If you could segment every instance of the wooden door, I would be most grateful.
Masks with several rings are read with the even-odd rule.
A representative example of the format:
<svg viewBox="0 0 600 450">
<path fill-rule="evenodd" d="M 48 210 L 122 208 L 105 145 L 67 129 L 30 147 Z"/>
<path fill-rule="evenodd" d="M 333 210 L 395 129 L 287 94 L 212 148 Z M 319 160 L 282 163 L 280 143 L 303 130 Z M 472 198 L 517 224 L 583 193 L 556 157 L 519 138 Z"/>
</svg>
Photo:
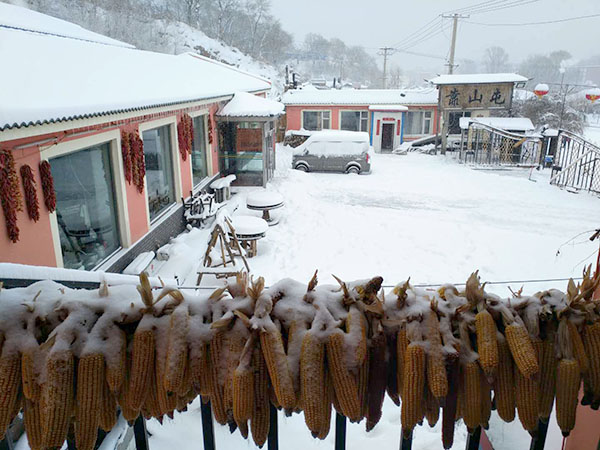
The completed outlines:
<svg viewBox="0 0 600 450">
<path fill-rule="evenodd" d="M 382 126 L 382 141 L 381 148 L 382 152 L 385 151 L 391 152 L 393 149 L 394 133 L 395 123 L 384 123 Z"/>
</svg>

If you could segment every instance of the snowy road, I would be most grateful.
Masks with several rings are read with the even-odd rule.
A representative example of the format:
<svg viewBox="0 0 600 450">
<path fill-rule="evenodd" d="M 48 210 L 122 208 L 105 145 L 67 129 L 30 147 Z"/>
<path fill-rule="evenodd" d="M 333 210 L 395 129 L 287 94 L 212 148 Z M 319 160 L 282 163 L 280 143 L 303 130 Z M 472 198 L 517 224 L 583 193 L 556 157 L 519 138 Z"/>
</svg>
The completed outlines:
<svg viewBox="0 0 600 450">
<path fill-rule="evenodd" d="M 306 173 L 291 170 L 275 179 L 270 187 L 284 195 L 286 206 L 280 211 L 281 223 L 269 229 L 267 237 L 259 242 L 259 256 L 249 260 L 254 274 L 266 276 L 267 284 L 288 276 L 308 282 L 315 269 L 319 269 L 321 283 L 332 283 L 331 272 L 345 279 L 365 278 L 374 275 L 382 275 L 388 285 L 410 277 L 416 283 L 462 282 L 474 269 L 480 269 L 483 280 L 517 280 L 579 276 L 585 263 L 592 263 L 598 247 L 587 240 L 589 233 L 584 233 L 568 245 L 560 246 L 577 235 L 600 226 L 600 198 L 585 194 L 570 194 L 548 184 L 548 172 L 533 172 L 529 181 L 530 171 L 510 172 L 476 171 L 440 157 L 412 154 L 407 156 L 375 155 L 372 174 L 366 176 Z M 196 402 L 190 411 L 161 426 L 155 421 L 149 422 L 151 448 L 158 450 L 195 450 L 201 441 L 200 414 Z M 370 434 L 364 433 L 364 424 L 348 425 L 348 449 L 375 448 L 398 448 L 400 432 L 400 410 L 386 399 L 382 421 Z M 333 448 L 333 430 L 324 442 L 312 440 L 300 414 L 278 421 L 281 449 Z M 517 420 L 508 425 L 492 418 L 490 435 L 496 449 L 527 448 L 529 439 Z M 425 425 L 416 429 L 413 449 L 441 449 L 439 424 L 433 430 Z M 252 443 L 242 441 L 238 432 L 231 436 L 226 428 L 216 426 L 216 436 L 218 449 L 254 448 Z M 546 449 L 560 448 L 560 433 L 552 427 Z M 454 448 L 464 448 L 467 435 L 463 426 L 458 429 Z M 526 285 L 526 293 L 551 286 L 547 283 L 541 285 Z M 496 286 L 496 291 L 502 295 L 510 294 L 505 286 Z M 556 283 L 556 287 L 565 288 L 566 283 Z M 243 210 L 237 213 L 258 214 Z"/>
</svg>

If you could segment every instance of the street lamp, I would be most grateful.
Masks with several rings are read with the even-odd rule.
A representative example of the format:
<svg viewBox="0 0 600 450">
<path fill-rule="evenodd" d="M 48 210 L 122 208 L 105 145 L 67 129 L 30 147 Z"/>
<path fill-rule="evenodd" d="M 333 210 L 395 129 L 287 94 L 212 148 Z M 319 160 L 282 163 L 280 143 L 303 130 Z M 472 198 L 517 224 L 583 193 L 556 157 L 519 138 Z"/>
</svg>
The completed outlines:
<svg viewBox="0 0 600 450">
<path fill-rule="evenodd" d="M 533 93 L 537 96 L 538 100 L 539 99 L 548 94 L 549 90 L 549 86 L 544 83 L 540 83 L 535 86 Z"/>
</svg>

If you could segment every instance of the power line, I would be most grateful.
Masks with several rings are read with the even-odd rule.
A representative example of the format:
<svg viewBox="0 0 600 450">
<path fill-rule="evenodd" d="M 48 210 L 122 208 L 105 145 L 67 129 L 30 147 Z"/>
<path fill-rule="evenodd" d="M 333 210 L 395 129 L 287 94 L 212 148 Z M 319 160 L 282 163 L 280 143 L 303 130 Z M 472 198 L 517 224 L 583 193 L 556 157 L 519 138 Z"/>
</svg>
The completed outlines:
<svg viewBox="0 0 600 450">
<path fill-rule="evenodd" d="M 481 9 L 471 12 L 472 15 L 479 14 L 507 9 L 512 8 L 519 6 L 523 6 L 527 4 L 534 3 L 541 0 L 529 0 L 527 1 L 516 1 L 503 5 L 499 5 L 495 7 L 491 7 L 487 9 Z"/>
<path fill-rule="evenodd" d="M 600 17 L 600 14 L 593 14 L 591 15 L 580 16 L 562 19 L 544 21 L 536 22 L 514 23 L 485 23 L 469 21 L 466 21 L 466 23 L 484 26 L 498 27 L 501 26 L 520 26 L 539 25 L 552 24 L 591 18 Z"/>
</svg>

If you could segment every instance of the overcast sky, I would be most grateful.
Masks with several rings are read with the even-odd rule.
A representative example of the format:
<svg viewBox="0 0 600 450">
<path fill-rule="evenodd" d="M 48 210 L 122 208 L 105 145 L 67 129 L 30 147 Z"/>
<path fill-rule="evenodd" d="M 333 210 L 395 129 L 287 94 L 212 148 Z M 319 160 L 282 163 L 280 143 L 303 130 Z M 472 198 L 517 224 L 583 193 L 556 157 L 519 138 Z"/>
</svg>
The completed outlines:
<svg viewBox="0 0 600 450">
<path fill-rule="evenodd" d="M 315 32 L 329 38 L 338 37 L 350 45 L 361 45 L 375 55 L 379 46 L 397 47 L 410 35 L 445 11 L 462 8 L 481 3 L 486 0 L 347 0 L 272 0 L 273 14 L 280 19 L 284 28 L 295 36 L 297 46 L 301 43 L 306 33 Z M 491 27 L 478 25 L 468 22 L 493 23 L 517 23 L 546 21 L 600 13 L 600 0 L 539 0 L 521 6 L 490 12 L 475 14 L 461 22 L 458 35 L 456 59 L 459 64 L 461 57 L 480 61 L 486 48 L 495 45 L 504 47 L 513 62 L 517 62 L 534 53 L 548 53 L 554 50 L 568 50 L 577 60 L 600 53 L 600 17 L 554 24 L 512 27 Z M 447 56 L 451 37 L 450 20 L 445 20 L 446 31 L 442 31 L 441 23 L 433 22 L 426 35 L 440 33 L 408 50 L 443 58 Z M 439 67 L 443 71 L 444 60 L 398 53 L 393 58 L 394 63 L 406 69 Z"/>
</svg>

